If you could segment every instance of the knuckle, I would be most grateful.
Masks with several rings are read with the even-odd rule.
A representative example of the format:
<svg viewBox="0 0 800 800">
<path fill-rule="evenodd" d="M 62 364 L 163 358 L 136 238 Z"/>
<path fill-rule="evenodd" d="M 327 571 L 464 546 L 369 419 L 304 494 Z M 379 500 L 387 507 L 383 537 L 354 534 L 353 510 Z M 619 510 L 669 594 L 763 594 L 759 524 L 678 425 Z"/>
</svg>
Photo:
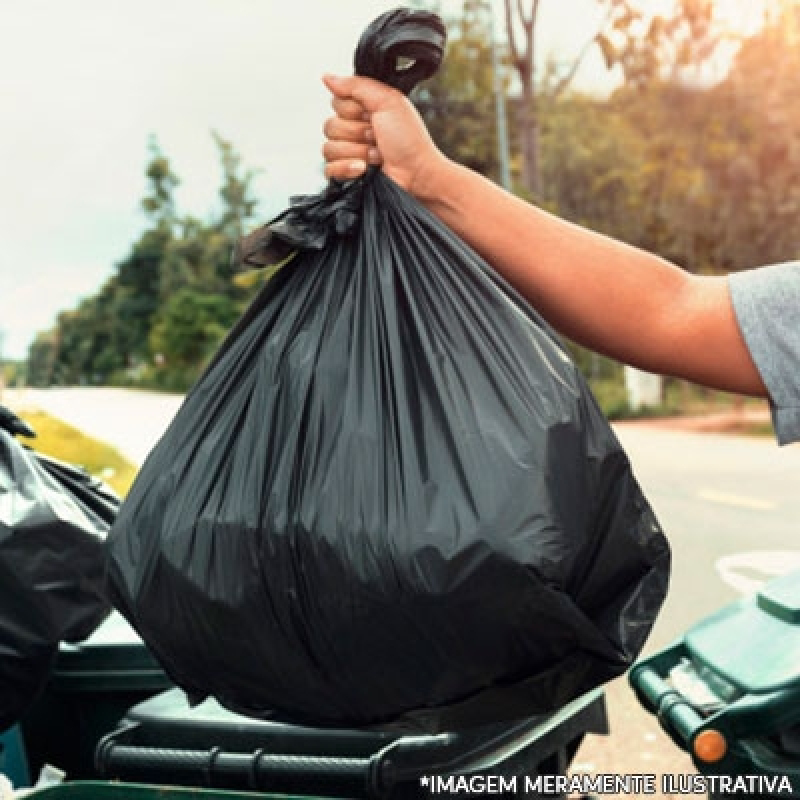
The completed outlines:
<svg viewBox="0 0 800 800">
<path fill-rule="evenodd" d="M 369 142 L 368 134 L 370 127 L 369 123 L 362 121 L 358 121 L 360 122 L 354 123 L 356 128 L 359 142 Z"/>
<path fill-rule="evenodd" d="M 325 142 L 322 147 L 322 153 L 324 157 L 328 162 L 334 159 L 336 155 L 335 150 L 331 142 Z"/>
<path fill-rule="evenodd" d="M 344 118 L 352 120 L 360 118 L 361 108 L 359 104 L 352 100 L 343 100 L 338 110 L 339 114 Z"/>
</svg>

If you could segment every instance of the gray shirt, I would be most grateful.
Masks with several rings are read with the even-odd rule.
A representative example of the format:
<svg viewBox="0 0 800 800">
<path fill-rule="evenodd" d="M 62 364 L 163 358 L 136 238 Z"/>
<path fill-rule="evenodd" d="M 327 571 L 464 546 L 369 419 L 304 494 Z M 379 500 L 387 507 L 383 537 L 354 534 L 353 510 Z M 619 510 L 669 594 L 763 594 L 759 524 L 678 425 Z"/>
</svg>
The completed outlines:
<svg viewBox="0 0 800 800">
<path fill-rule="evenodd" d="M 800 262 L 790 262 L 732 274 L 728 279 L 737 320 L 751 354 L 769 393 L 775 431 L 779 444 L 785 444 L 800 440 Z"/>
</svg>

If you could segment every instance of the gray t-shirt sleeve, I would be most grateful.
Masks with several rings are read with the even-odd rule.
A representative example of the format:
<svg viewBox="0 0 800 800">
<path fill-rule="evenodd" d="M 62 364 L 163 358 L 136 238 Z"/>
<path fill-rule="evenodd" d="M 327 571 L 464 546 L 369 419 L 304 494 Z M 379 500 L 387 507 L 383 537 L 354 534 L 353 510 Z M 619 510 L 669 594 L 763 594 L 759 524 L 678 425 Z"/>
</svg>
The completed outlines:
<svg viewBox="0 0 800 800">
<path fill-rule="evenodd" d="M 776 436 L 780 445 L 800 440 L 800 262 L 789 262 L 731 274 L 728 279 L 734 308 L 740 329 L 769 394 Z"/>
</svg>

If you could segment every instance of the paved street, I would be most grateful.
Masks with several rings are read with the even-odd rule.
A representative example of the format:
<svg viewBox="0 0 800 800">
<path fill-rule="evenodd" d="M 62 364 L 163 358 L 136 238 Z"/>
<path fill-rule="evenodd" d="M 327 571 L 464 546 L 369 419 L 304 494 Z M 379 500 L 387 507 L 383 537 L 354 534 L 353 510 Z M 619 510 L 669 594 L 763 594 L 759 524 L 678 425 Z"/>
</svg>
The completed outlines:
<svg viewBox="0 0 800 800">
<path fill-rule="evenodd" d="M 800 447 L 778 448 L 772 440 L 710 434 L 684 433 L 625 423 L 616 428 L 634 466 L 635 471 L 668 536 L 673 549 L 673 571 L 669 596 L 644 653 L 656 651 L 680 636 L 693 623 L 771 577 L 800 566 L 800 549 L 797 545 L 797 521 L 800 517 L 800 498 L 796 489 L 800 470 Z M 579 753 L 576 765 L 594 772 L 651 773 L 660 774 L 693 772 L 691 761 L 675 747 L 652 717 L 642 711 L 623 677 L 608 687 L 607 695 L 613 736 L 590 738 Z"/>
<path fill-rule="evenodd" d="M 4 390 L 0 402 L 13 407 L 39 408 L 91 435 L 112 444 L 135 464 L 141 465 L 149 452 L 161 436 L 182 402 L 182 396 L 154 392 L 109 388 L 85 389 L 84 388 Z"/>
<path fill-rule="evenodd" d="M 669 597 L 646 651 L 658 650 L 683 632 L 694 622 L 772 576 L 800 565 L 800 548 L 796 545 L 800 503 L 797 480 L 800 473 L 800 447 L 778 448 L 772 440 L 669 431 L 638 424 L 624 424 L 616 427 L 641 483 L 672 543 L 674 566 Z M 70 390 L 27 391 L 22 396 L 6 391 L 3 403 L 36 405 L 115 445 L 140 464 L 180 405 L 176 396 L 108 389 Z M 613 736 L 590 739 L 578 754 L 577 766 L 597 773 L 684 773 L 692 770 L 690 763 L 661 732 L 656 722 L 640 709 L 623 678 L 607 688 Z"/>
</svg>

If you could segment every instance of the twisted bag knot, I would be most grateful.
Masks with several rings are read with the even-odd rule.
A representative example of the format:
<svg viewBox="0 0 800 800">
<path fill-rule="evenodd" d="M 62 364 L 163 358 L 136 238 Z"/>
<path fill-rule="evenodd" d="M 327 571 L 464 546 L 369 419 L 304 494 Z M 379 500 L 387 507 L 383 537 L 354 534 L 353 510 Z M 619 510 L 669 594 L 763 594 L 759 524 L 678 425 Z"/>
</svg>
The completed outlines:
<svg viewBox="0 0 800 800">
<path fill-rule="evenodd" d="M 293 198 L 289 209 L 239 242 L 233 253 L 233 267 L 264 267 L 279 264 L 297 250 L 324 250 L 336 237 L 349 235 L 356 231 L 360 220 L 364 188 L 379 170 L 373 166 L 359 179 L 344 183 L 333 181 L 319 194 Z M 361 36 L 354 58 L 355 73 L 379 80 L 407 94 L 420 82 L 435 74 L 443 58 L 446 42 L 446 28 L 438 16 L 429 12 L 401 8 L 383 14 L 371 23 Z"/>
<path fill-rule="evenodd" d="M 303 195 L 292 198 L 290 207 L 284 216 L 277 219 L 269 226 L 274 236 L 279 236 L 296 248 L 323 250 L 329 243 L 329 237 L 349 235 L 355 231 L 360 220 L 364 180 L 360 179 L 352 183 L 331 182 L 322 193 L 313 195 Z"/>
<path fill-rule="evenodd" d="M 337 237 L 352 235 L 356 231 L 360 222 L 364 183 L 373 174 L 371 170 L 368 175 L 348 183 L 331 181 L 321 193 L 293 197 L 289 208 L 279 216 L 247 236 L 238 244 L 234 252 L 234 267 L 264 267 L 278 264 L 298 250 L 311 250 L 322 251 Z"/>
</svg>

